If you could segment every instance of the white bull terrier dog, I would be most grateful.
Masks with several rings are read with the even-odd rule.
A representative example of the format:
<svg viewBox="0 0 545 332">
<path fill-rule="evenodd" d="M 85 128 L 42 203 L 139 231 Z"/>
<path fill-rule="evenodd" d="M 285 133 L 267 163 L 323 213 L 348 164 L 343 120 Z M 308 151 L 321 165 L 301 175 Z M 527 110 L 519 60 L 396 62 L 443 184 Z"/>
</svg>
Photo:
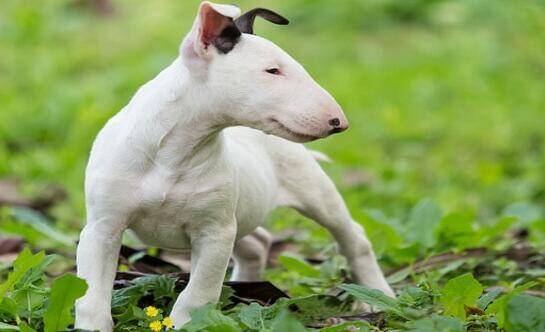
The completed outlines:
<svg viewBox="0 0 545 332">
<path fill-rule="evenodd" d="M 255 9 L 241 16 L 238 7 L 202 2 L 191 31 L 182 42 L 178 58 L 156 77 L 140 88 L 128 105 L 108 122 L 95 140 L 86 172 L 85 189 L 86 193 L 87 223 L 81 234 L 77 252 L 77 274 L 88 282 L 88 292 L 76 304 L 76 328 L 105 331 L 112 331 L 111 294 L 123 232 L 130 228 L 145 244 L 170 249 L 191 249 L 191 278 L 172 309 L 171 316 L 177 328 L 190 320 L 190 310 L 218 300 L 231 254 L 235 263 L 232 280 L 246 281 L 260 279 L 272 238 L 261 225 L 272 210 L 280 206 L 291 206 L 330 231 L 348 262 L 355 281 L 394 296 L 382 273 L 362 227 L 352 219 L 340 194 L 316 161 L 318 154 L 308 150 L 301 144 L 345 130 L 348 124 L 343 112 L 332 96 L 315 82 L 300 64 L 272 42 L 253 34 L 252 24 L 256 15 L 278 24 L 288 24 L 286 19 L 267 9 Z"/>
</svg>

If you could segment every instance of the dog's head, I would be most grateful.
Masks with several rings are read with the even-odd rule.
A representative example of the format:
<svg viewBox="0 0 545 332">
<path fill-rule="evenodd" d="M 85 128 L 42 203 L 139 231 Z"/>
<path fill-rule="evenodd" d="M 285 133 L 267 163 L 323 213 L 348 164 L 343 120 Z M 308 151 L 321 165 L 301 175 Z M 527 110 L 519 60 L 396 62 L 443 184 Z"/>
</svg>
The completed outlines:
<svg viewBox="0 0 545 332">
<path fill-rule="evenodd" d="M 274 12 L 264 9 L 254 9 L 241 16 L 239 8 L 229 5 L 221 5 L 202 2 L 191 31 L 184 40 L 180 49 L 182 59 L 190 74 L 191 78 L 201 91 L 205 92 L 204 97 L 217 102 L 216 106 L 220 105 L 217 116 L 230 124 L 247 126 L 297 142 L 309 141 L 343 131 L 349 126 L 341 108 L 330 94 L 317 84 L 301 65 L 279 47 L 270 41 L 253 34 L 254 17 L 258 16 L 277 24 L 288 24 L 287 20 Z"/>
</svg>

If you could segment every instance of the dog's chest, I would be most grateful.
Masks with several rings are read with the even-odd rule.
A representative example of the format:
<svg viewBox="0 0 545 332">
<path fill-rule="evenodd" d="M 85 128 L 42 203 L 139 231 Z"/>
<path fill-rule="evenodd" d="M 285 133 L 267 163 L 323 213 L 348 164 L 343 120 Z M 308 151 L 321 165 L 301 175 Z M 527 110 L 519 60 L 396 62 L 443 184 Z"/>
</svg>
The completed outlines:
<svg viewBox="0 0 545 332">
<path fill-rule="evenodd" d="M 220 218 L 224 211 L 231 209 L 233 198 L 230 194 L 228 179 L 224 176 L 208 176 L 206 181 L 201 177 L 186 177 L 159 170 L 154 170 L 142 178 L 140 201 L 139 205 L 132 217 L 130 227 L 143 242 L 148 245 L 177 249 L 184 249 L 189 247 L 189 240 L 188 229 L 197 228 L 201 222 L 212 222 Z"/>
</svg>

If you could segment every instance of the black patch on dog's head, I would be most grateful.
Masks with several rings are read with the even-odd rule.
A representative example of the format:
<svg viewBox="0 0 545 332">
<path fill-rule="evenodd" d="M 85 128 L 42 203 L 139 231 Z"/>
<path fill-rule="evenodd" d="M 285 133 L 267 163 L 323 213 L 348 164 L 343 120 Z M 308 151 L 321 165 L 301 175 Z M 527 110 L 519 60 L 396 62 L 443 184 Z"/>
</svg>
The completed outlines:
<svg viewBox="0 0 545 332">
<path fill-rule="evenodd" d="M 268 9 L 262 8 L 256 8 L 249 11 L 242 15 L 234 21 L 239 31 L 243 33 L 253 34 L 253 27 L 256 16 L 259 16 L 270 22 L 280 25 L 285 25 L 289 24 L 289 20 L 288 20 L 279 14 L 272 11 Z"/>
<path fill-rule="evenodd" d="M 256 16 L 259 16 L 275 24 L 282 25 L 286 25 L 290 22 L 280 15 L 270 10 L 262 8 L 255 8 L 245 13 L 225 27 L 220 34 L 212 43 L 221 54 L 226 54 L 232 50 L 238 42 L 242 33 L 246 33 L 253 34 L 253 26 Z"/>
<path fill-rule="evenodd" d="M 220 53 L 226 54 L 231 51 L 239 40 L 241 35 L 241 31 L 237 27 L 233 21 L 231 24 L 224 28 L 220 35 L 213 41 L 213 44 L 217 49 Z"/>
</svg>

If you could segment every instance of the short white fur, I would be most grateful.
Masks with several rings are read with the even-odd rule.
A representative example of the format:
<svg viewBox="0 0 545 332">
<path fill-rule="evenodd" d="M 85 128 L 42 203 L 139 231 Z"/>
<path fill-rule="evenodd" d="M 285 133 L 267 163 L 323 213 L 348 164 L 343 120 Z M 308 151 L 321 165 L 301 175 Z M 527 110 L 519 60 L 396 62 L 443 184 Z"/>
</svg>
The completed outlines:
<svg viewBox="0 0 545 332">
<path fill-rule="evenodd" d="M 337 117 L 340 130 L 346 129 L 347 121 L 340 107 L 331 96 L 312 79 L 302 66 L 271 41 L 245 33 L 230 52 L 223 54 L 203 38 L 203 32 L 214 28 L 240 15 L 239 8 L 203 2 L 191 31 L 181 44 L 179 57 L 156 77 L 140 88 L 127 106 L 107 122 L 95 140 L 86 172 L 85 186 L 87 222 L 81 234 L 77 252 L 77 274 L 88 282 L 88 291 L 76 304 L 76 328 L 106 332 L 112 330 L 111 296 L 123 231 L 130 229 L 146 244 L 171 249 L 191 249 L 191 280 L 178 298 L 171 313 L 175 326 L 179 328 L 190 319 L 190 310 L 218 300 L 230 256 L 234 258 L 233 280 L 258 280 L 264 269 L 272 236 L 261 226 L 270 212 L 278 206 L 293 207 L 331 232 L 349 263 L 355 281 L 394 296 L 383 276 L 364 231 L 351 217 L 338 191 L 314 158 L 314 154 L 299 143 L 328 136 L 332 131 L 330 120 Z M 272 68 L 279 69 L 274 75 L 266 71 Z"/>
</svg>

